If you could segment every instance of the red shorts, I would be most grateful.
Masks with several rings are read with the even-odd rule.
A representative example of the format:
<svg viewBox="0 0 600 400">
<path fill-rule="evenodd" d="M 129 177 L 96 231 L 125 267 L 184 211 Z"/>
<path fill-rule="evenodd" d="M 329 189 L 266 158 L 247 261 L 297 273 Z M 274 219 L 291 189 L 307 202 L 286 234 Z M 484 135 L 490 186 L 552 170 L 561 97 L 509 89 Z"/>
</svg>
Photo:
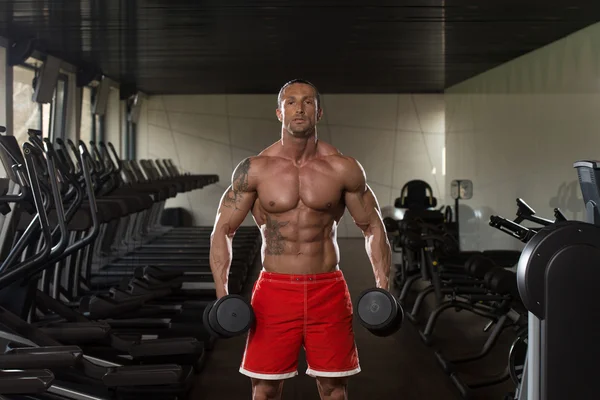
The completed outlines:
<svg viewBox="0 0 600 400">
<path fill-rule="evenodd" d="M 256 317 L 256 323 L 248 334 L 246 348 L 240 369 L 241 373 L 253 378 L 272 380 L 286 379 L 297 375 L 298 357 L 302 345 L 305 350 L 308 367 L 306 374 L 313 377 L 346 377 L 360 372 L 358 353 L 353 332 L 353 308 L 351 298 L 342 272 L 338 270 L 334 272 L 308 275 L 296 275 L 262 272 L 254 287 L 251 303 Z"/>
</svg>

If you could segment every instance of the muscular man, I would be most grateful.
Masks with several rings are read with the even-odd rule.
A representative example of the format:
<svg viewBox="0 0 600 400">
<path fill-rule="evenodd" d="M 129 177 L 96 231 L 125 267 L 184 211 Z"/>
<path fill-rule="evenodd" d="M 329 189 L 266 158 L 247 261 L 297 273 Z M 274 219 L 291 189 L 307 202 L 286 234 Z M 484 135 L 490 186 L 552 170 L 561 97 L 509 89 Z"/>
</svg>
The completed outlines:
<svg viewBox="0 0 600 400">
<path fill-rule="evenodd" d="M 227 279 L 232 257 L 232 241 L 236 231 L 250 211 L 262 233 L 263 243 L 261 252 L 263 269 L 253 289 L 252 304 L 256 319 L 255 326 L 250 330 L 240 372 L 250 377 L 252 382 L 253 399 L 280 399 L 284 380 L 297 375 L 298 356 L 301 346 L 305 348 L 309 376 L 315 377 L 321 399 L 347 399 L 347 378 L 361 371 L 352 327 L 353 309 L 347 286 L 338 264 L 340 259 L 336 236 L 336 231 L 346 207 L 366 239 L 366 248 L 373 270 L 377 287 L 389 290 L 388 278 L 391 261 L 391 251 L 376 198 L 367 184 L 364 170 L 355 159 L 343 155 L 333 146 L 318 139 L 316 126 L 323 114 L 317 89 L 311 83 L 296 79 L 283 86 L 278 97 L 277 119 L 282 122 L 281 139 L 257 155 L 241 161 L 232 175 L 232 182 L 221 199 L 211 239 L 210 262 L 218 298 L 228 295 Z"/>
</svg>

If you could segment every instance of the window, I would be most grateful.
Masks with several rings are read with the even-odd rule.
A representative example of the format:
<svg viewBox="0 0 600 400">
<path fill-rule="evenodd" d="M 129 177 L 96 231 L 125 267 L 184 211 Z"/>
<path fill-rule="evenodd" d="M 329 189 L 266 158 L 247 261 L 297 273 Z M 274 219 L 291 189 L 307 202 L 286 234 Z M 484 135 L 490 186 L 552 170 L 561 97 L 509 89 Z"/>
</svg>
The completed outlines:
<svg viewBox="0 0 600 400">
<path fill-rule="evenodd" d="M 43 137 L 62 137 L 65 127 L 66 113 L 67 77 L 62 75 L 57 82 L 57 87 L 54 94 L 53 102 L 50 104 L 40 104 L 33 101 L 32 98 L 34 91 L 33 83 L 35 76 L 35 69 L 28 66 L 14 66 L 13 71 L 13 133 L 20 146 L 28 140 L 28 129 L 37 129 L 42 131 Z"/>
<path fill-rule="evenodd" d="M 82 94 L 81 116 L 80 135 L 80 139 L 87 144 L 93 140 L 92 107 L 92 89 L 89 87 L 84 87 Z"/>
<path fill-rule="evenodd" d="M 49 137 L 51 130 L 51 104 L 38 104 L 38 107 L 42 110 L 40 111 L 42 118 L 42 126 L 37 128 L 37 129 L 41 129 L 43 134 L 43 137 Z"/>
<path fill-rule="evenodd" d="M 33 80 L 35 76 L 34 69 L 19 66 L 15 66 L 13 70 L 13 133 L 20 145 L 26 142 L 28 138 L 27 129 L 41 129 L 42 122 L 40 106 L 32 100 L 33 90 Z"/>
</svg>

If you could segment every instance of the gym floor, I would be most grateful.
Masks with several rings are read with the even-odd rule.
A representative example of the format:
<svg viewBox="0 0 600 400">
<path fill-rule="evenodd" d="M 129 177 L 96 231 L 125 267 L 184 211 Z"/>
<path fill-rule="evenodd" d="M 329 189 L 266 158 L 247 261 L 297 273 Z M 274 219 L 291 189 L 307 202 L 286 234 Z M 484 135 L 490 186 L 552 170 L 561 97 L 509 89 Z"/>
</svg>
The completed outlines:
<svg viewBox="0 0 600 400">
<path fill-rule="evenodd" d="M 435 330 L 432 346 L 428 347 L 421 341 L 416 327 L 407 319 L 399 332 L 392 336 L 383 338 L 373 336 L 355 321 L 355 330 L 362 371 L 359 375 L 352 378 L 349 384 L 349 399 L 461 399 L 460 395 L 448 376 L 437 363 L 434 350 L 440 350 L 451 357 L 478 352 L 488 336 L 482 331 L 488 320 L 473 314 L 448 310 L 440 318 Z M 250 380 L 238 372 L 245 343 L 245 336 L 219 341 L 208 357 L 205 369 L 200 374 L 190 398 L 196 400 L 251 399 Z M 374 280 L 362 239 L 339 239 L 342 268 L 353 299 L 357 298 L 361 291 L 374 286 Z M 492 352 L 482 360 L 463 366 L 459 369 L 461 379 L 466 382 L 472 382 L 502 373 L 508 361 L 508 353 L 515 334 L 506 329 Z M 285 382 L 283 399 L 319 399 L 314 379 L 304 375 L 307 366 L 301 351 L 298 376 Z M 501 384 L 472 391 L 472 399 L 501 399 L 513 389 L 511 380 Z M 250 290 L 261 268 L 259 259 L 245 286 Z M 423 320 L 425 322 L 432 303 L 423 308 Z"/>
</svg>

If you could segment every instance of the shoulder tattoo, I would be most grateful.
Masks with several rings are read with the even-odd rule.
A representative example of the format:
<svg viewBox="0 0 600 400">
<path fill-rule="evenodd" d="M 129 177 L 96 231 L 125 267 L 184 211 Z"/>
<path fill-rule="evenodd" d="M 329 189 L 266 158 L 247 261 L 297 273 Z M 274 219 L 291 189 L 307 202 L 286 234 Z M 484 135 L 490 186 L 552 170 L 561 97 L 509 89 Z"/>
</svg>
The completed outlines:
<svg viewBox="0 0 600 400">
<path fill-rule="evenodd" d="M 226 194 L 223 204 L 225 207 L 237 209 L 237 206 L 241 200 L 243 193 L 247 191 L 249 186 L 249 171 L 251 162 L 249 157 L 240 163 L 236 169 L 234 173 L 233 180 L 231 188 Z"/>
</svg>

